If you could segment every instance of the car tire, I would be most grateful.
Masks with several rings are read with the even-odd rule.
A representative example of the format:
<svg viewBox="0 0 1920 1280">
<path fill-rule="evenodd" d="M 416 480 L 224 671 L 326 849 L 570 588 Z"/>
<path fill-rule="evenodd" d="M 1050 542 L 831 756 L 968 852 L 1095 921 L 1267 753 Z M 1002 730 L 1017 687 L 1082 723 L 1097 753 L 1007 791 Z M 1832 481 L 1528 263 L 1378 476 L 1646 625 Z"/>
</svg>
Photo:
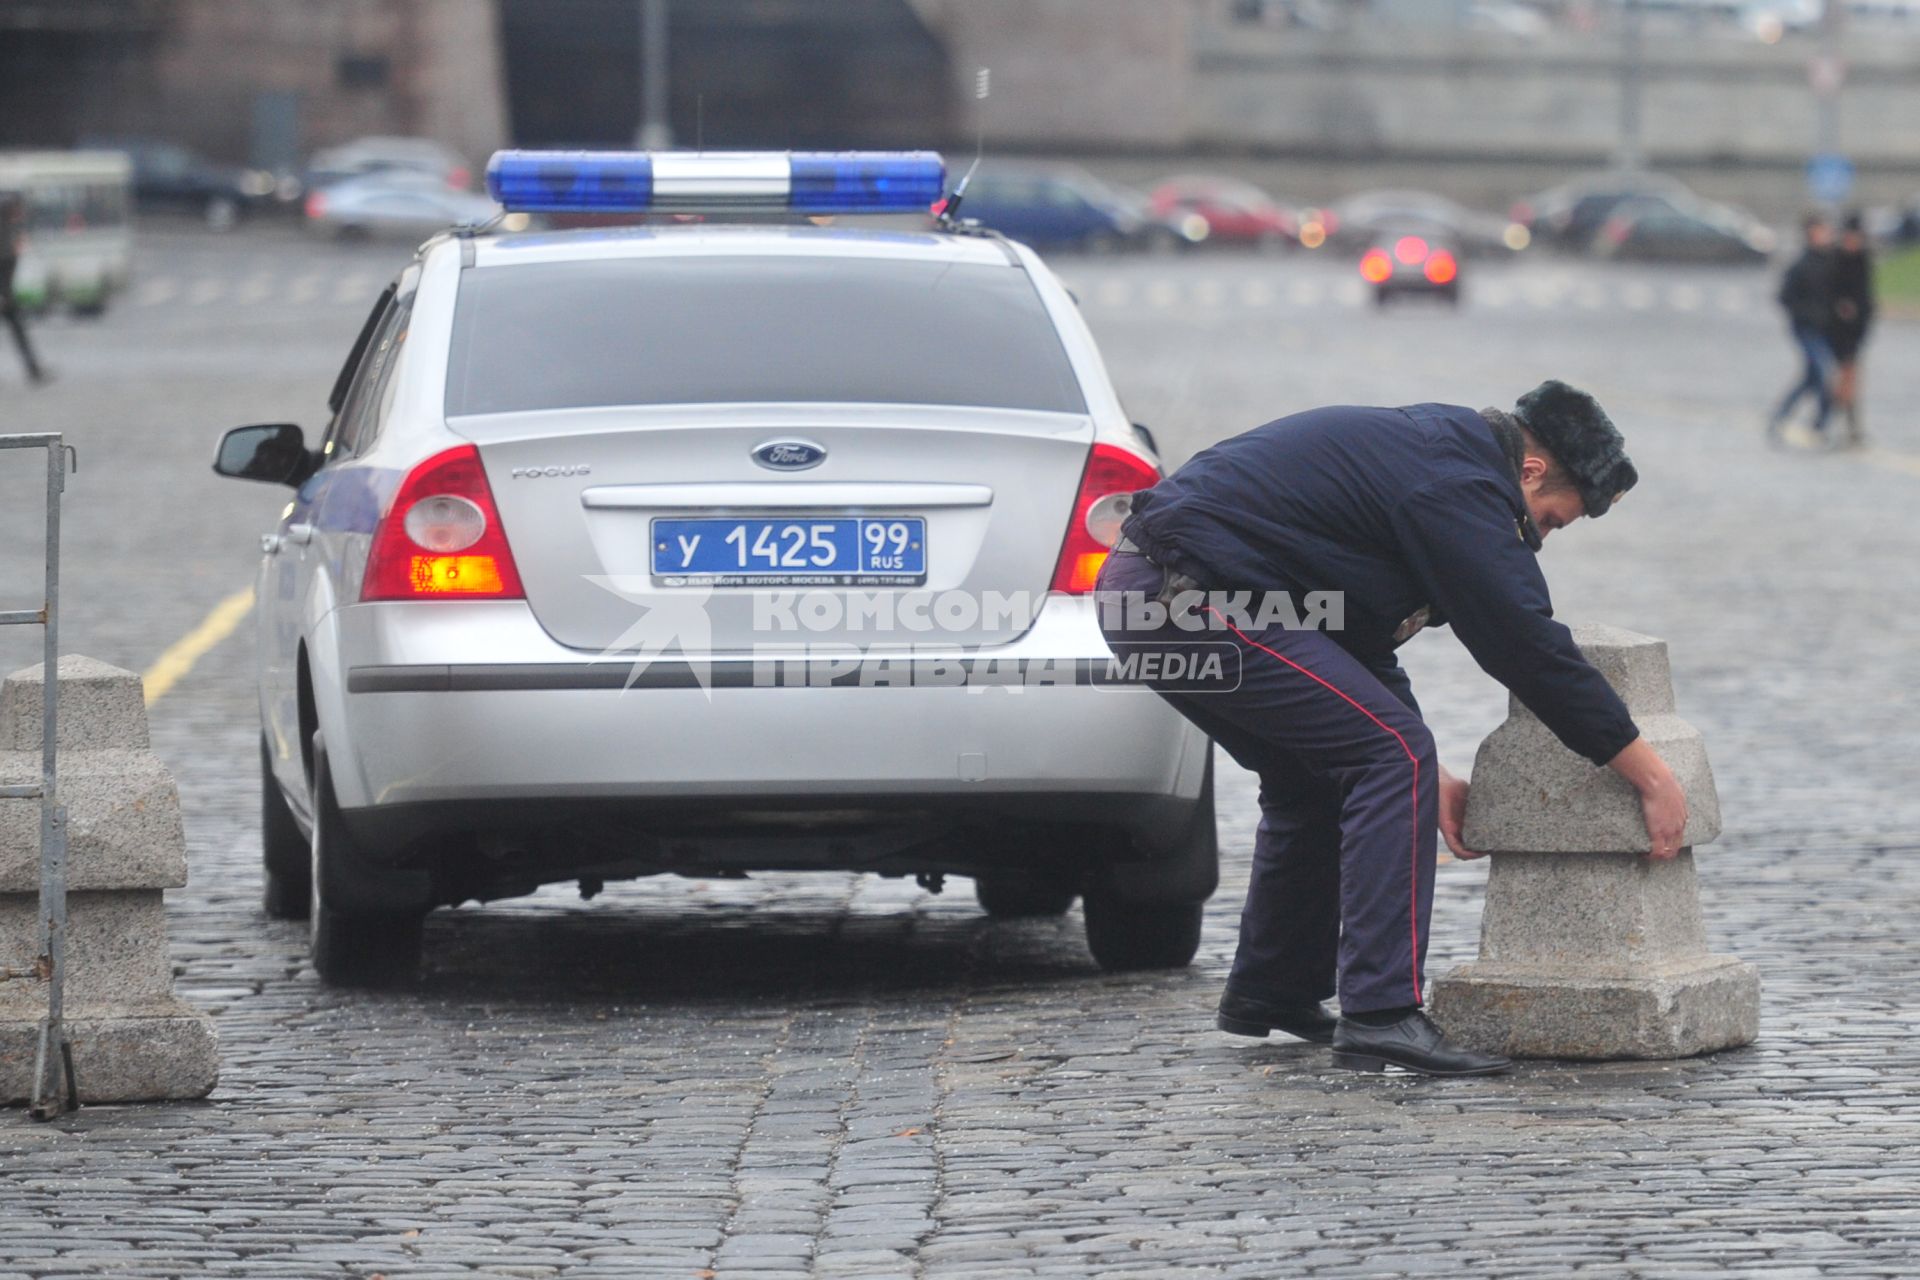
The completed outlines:
<svg viewBox="0 0 1920 1280">
<path fill-rule="evenodd" d="M 1103 970 L 1111 972 L 1181 968 L 1190 964 L 1199 949 L 1205 903 L 1137 903 L 1110 893 L 1089 891 L 1084 900 L 1086 940 L 1093 957 Z"/>
<path fill-rule="evenodd" d="M 1103 970 L 1114 971 L 1181 968 L 1192 962 L 1200 940 L 1205 903 L 1217 887 L 1219 858 L 1212 755 L 1209 749 L 1199 797 L 1170 844 L 1152 862 L 1112 865 L 1090 877 L 1082 897 L 1088 948 Z"/>
<path fill-rule="evenodd" d="M 975 899 L 990 918 L 1002 919 L 1064 916 L 1079 893 L 1079 886 L 1073 879 L 1030 872 L 1009 871 L 983 874 L 975 878 Z"/>
<path fill-rule="evenodd" d="M 263 896 L 263 906 L 268 916 L 277 919 L 307 919 L 311 905 L 311 846 L 298 825 L 271 768 L 269 749 L 263 733 L 260 741 Z"/>
<path fill-rule="evenodd" d="M 344 884 L 362 855 L 345 825 L 336 799 L 325 752 L 316 735 L 314 774 L 314 830 L 311 845 L 310 960 L 323 982 L 337 986 L 385 986 L 405 981 L 413 975 L 419 960 L 425 913 L 420 911 L 370 912 L 343 908 Z"/>
<path fill-rule="evenodd" d="M 230 196 L 216 195 L 208 199 L 204 207 L 204 221 L 211 230 L 222 231 L 231 230 L 237 223 L 239 215 L 239 202 Z"/>
</svg>

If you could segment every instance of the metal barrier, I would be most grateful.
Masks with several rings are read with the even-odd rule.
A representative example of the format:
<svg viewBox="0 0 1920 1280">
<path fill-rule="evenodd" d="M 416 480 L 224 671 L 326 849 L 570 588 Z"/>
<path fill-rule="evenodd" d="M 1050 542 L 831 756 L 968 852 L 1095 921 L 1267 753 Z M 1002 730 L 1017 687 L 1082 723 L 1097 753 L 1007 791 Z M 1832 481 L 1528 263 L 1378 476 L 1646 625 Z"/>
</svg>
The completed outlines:
<svg viewBox="0 0 1920 1280">
<path fill-rule="evenodd" d="M 41 812 L 40 833 L 41 873 L 34 976 L 47 984 L 48 1006 L 38 1040 L 30 1108 L 35 1119 L 48 1119 L 62 1110 L 78 1109 L 78 1094 L 71 1043 L 64 1024 L 64 958 L 67 917 L 66 868 L 66 812 L 58 801 L 57 778 L 58 628 L 59 546 L 61 497 L 64 492 L 69 449 L 58 432 L 0 436 L 0 449 L 44 448 L 46 452 L 46 516 L 44 605 L 38 610 L 0 611 L 0 625 L 42 625 L 44 629 L 44 666 L 42 722 L 42 775 L 39 784 L 0 785 L 0 799 L 39 799 Z"/>
</svg>

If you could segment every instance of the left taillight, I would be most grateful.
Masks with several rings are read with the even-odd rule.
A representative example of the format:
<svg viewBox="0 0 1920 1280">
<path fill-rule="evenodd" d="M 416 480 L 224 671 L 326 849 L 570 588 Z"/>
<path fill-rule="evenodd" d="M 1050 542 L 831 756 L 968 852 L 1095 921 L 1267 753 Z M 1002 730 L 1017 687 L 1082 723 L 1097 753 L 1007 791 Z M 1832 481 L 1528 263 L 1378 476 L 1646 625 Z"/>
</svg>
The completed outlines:
<svg viewBox="0 0 1920 1280">
<path fill-rule="evenodd" d="M 476 446 L 466 444 L 440 453 L 416 466 L 404 479 L 374 532 L 361 593 L 362 601 L 441 599 L 524 599 L 521 581 Z"/>
<path fill-rule="evenodd" d="M 1109 551 L 1088 529 L 1088 513 L 1103 497 L 1150 488 L 1160 480 L 1162 474 L 1147 458 L 1117 446 L 1100 441 L 1093 446 L 1083 472 L 1050 590 L 1070 594 L 1085 594 L 1091 591 Z"/>
</svg>

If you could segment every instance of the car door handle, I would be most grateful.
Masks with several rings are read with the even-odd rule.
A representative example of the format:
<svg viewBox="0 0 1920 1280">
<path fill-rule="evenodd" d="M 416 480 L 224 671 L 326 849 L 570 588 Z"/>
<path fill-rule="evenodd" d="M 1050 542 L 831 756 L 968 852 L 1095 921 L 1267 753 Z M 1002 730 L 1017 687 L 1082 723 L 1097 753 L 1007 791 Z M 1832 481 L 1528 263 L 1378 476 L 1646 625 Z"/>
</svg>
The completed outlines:
<svg viewBox="0 0 1920 1280">
<path fill-rule="evenodd" d="M 295 523 L 287 526 L 284 535 L 285 541 L 296 544 L 303 545 L 310 543 L 314 533 L 314 528 L 311 524 Z"/>
</svg>

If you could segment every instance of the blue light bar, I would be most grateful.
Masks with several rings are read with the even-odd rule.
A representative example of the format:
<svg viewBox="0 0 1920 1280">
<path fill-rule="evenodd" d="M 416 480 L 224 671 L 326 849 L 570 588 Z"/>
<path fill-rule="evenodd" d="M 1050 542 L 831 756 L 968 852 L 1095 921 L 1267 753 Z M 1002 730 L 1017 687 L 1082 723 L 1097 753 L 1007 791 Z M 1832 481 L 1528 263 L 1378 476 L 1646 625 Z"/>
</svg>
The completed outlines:
<svg viewBox="0 0 1920 1280">
<path fill-rule="evenodd" d="M 790 156 L 789 207 L 810 212 L 922 211 L 945 196 L 945 162 L 936 152 L 886 153 L 841 153 L 795 153 Z"/>
<path fill-rule="evenodd" d="M 572 151 L 495 151 L 486 169 L 487 192 L 508 211 L 561 211 L 580 212 L 619 211 L 649 208 L 653 193 L 652 157 L 647 153 Z"/>
<path fill-rule="evenodd" d="M 790 210 L 809 214 L 923 212 L 946 193 L 943 158 L 932 152 L 846 152 L 836 153 L 496 151 L 486 168 L 487 191 L 508 210 L 530 212 L 630 212 L 692 210 Z"/>
</svg>

